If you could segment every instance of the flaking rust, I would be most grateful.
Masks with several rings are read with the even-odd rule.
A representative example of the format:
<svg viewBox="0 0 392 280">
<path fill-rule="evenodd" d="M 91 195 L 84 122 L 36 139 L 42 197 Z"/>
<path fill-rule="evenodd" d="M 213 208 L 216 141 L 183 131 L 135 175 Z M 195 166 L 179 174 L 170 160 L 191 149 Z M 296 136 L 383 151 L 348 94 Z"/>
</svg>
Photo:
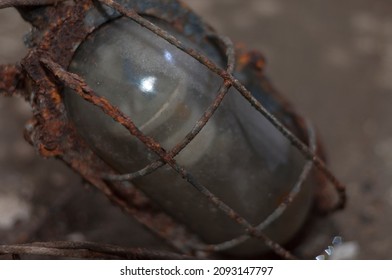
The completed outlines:
<svg viewBox="0 0 392 280">
<path fill-rule="evenodd" d="M 311 139 L 307 124 L 284 97 L 277 93 L 264 74 L 265 60 L 259 52 L 247 52 L 244 47 L 236 47 L 236 53 L 227 39 L 215 33 L 213 29 L 202 22 L 183 3 L 165 0 L 147 1 L 93 1 L 89 0 L 69 1 L 38 1 L 0 1 L 0 8 L 11 6 L 16 7 L 24 19 L 28 21 L 35 27 L 29 43 L 31 47 L 27 56 L 21 61 L 21 65 L 8 65 L 0 66 L 0 93 L 7 95 L 21 95 L 30 102 L 34 115 L 26 126 L 26 138 L 43 157 L 56 157 L 63 161 L 108 197 L 112 202 L 164 240 L 176 251 L 191 256 L 211 257 L 219 251 L 221 247 L 203 243 L 198 237 L 161 210 L 145 195 L 135 187 L 125 187 L 123 180 L 145 175 L 166 164 L 170 166 L 186 180 L 206 196 L 210 201 L 244 228 L 244 233 L 258 239 L 283 258 L 296 258 L 292 254 L 266 236 L 258 228 L 251 225 L 246 220 L 203 187 L 183 168 L 177 164 L 174 158 L 198 133 L 206 124 L 221 103 L 229 88 L 234 87 L 259 111 L 267 117 L 304 155 L 318 170 L 313 172 L 319 186 L 316 191 L 316 205 L 324 211 L 331 211 L 343 207 L 346 199 L 344 188 L 326 167 L 323 161 L 324 155 L 319 138 Z M 97 96 L 81 77 L 66 71 L 77 48 L 85 39 L 91 33 L 104 23 L 121 16 L 129 17 L 193 57 L 212 71 L 221 76 L 223 81 L 219 94 L 196 125 L 194 131 L 170 151 L 165 151 L 158 142 L 142 133 L 126 115 L 104 98 Z M 98 157 L 79 135 L 67 116 L 62 94 L 65 87 L 70 88 L 89 102 L 102 109 L 105 113 L 124 126 L 148 148 L 159 156 L 159 160 L 130 176 L 118 174 L 114 169 Z M 202 44 L 212 38 L 217 41 L 228 62 L 226 69 L 222 69 L 203 55 L 194 50 L 184 47 L 178 40 L 144 19 L 141 15 L 158 16 L 168 21 L 178 30 L 191 30 L 191 39 Z M 278 110 L 271 112 L 265 112 L 265 108 L 251 96 L 250 92 L 232 75 L 235 70 L 247 73 L 247 77 L 255 83 L 276 102 Z M 337 203 L 327 195 L 326 178 L 331 181 L 338 193 Z M 291 203 L 291 196 L 282 198 L 283 205 Z M 311 141 L 315 142 L 314 151 L 309 146 Z M 170 1 L 170 9 L 165 8 Z"/>
</svg>

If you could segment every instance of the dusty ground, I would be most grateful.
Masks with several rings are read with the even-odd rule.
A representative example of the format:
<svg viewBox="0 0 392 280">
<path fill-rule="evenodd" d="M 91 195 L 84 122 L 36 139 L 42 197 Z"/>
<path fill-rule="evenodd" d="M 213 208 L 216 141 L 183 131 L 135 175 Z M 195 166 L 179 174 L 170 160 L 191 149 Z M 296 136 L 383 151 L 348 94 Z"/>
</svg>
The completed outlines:
<svg viewBox="0 0 392 280">
<path fill-rule="evenodd" d="M 269 75 L 280 90 L 295 104 L 299 111 L 313 121 L 322 136 L 329 158 L 329 164 L 339 178 L 348 185 L 349 203 L 345 210 L 324 221 L 316 230 L 320 234 L 310 242 L 327 245 L 336 233 L 359 248 L 349 258 L 368 259 L 388 259 L 392 257 L 390 236 L 392 225 L 388 219 L 392 214 L 392 120 L 390 116 L 390 105 L 392 101 L 392 5 L 389 0 L 355 0 L 333 1 L 311 0 L 236 0 L 186 0 L 188 4 L 220 31 L 236 41 L 244 42 L 250 48 L 261 50 L 267 58 Z M 30 146 L 24 142 L 22 135 L 23 126 L 30 114 L 27 106 L 21 100 L 0 98 L 0 243 L 9 243 L 42 240 L 88 240 L 131 245 L 133 237 L 139 235 L 134 230 L 129 219 L 91 188 L 82 185 L 79 178 L 59 162 L 38 158 Z M 29 29 L 11 9 L 0 11 L 0 63 L 17 62 L 23 55 L 22 35 Z"/>
</svg>

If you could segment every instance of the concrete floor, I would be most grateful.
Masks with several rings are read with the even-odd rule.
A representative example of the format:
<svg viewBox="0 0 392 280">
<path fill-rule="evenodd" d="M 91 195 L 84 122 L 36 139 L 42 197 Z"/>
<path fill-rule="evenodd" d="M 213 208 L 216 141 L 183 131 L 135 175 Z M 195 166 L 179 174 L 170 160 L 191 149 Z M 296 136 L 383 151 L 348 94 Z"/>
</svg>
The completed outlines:
<svg viewBox="0 0 392 280">
<path fill-rule="evenodd" d="M 387 221 L 392 212 L 392 119 L 390 115 L 392 99 L 392 3 L 388 0 L 345 0 L 341 1 L 299 0 L 284 1 L 280 0 L 186 0 L 188 4 L 216 29 L 238 42 L 243 42 L 251 49 L 261 50 L 268 60 L 268 72 L 278 89 L 295 104 L 296 108 L 316 125 L 326 148 L 331 169 L 348 186 L 349 204 L 345 210 L 330 217 L 317 229 L 319 238 L 310 242 L 328 244 L 334 235 L 341 235 L 344 239 L 359 248 L 348 257 L 360 259 L 388 259 L 392 257 L 391 242 L 392 223 Z M 132 227 L 127 225 L 130 220 L 89 187 L 87 192 L 77 177 L 59 162 L 40 159 L 22 138 L 23 125 L 30 115 L 28 108 L 24 103 L 15 99 L 0 98 L 0 243 L 8 243 L 50 239 L 85 239 L 113 243 L 122 234 L 128 235 Z M 28 28 L 11 9 L 0 11 L 0 63 L 12 63 L 17 61 L 25 54 L 21 38 Z M 93 206 L 86 210 L 79 206 L 88 203 Z M 130 245 L 125 238 L 117 242 Z M 48 198 L 42 200 L 42 193 Z M 110 227 L 110 232 L 103 230 Z"/>
</svg>

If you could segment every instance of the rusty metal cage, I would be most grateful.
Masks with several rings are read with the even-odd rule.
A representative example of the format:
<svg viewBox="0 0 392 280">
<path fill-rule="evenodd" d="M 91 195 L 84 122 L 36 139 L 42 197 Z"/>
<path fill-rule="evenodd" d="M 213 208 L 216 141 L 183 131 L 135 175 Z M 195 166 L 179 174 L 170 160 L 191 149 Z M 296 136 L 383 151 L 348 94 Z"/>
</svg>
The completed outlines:
<svg viewBox="0 0 392 280">
<path fill-rule="evenodd" d="M 229 39 L 217 33 L 180 2 L 164 0 L 145 1 L 133 0 L 27 1 L 0 1 L 0 8 L 12 6 L 17 8 L 24 19 L 31 23 L 34 29 L 28 41 L 30 48 L 28 55 L 22 60 L 21 65 L 4 65 L 0 67 L 0 92 L 9 95 L 20 95 L 30 102 L 35 117 L 26 125 L 25 137 L 38 151 L 42 156 L 59 158 L 81 175 L 84 179 L 97 188 L 115 204 L 168 243 L 181 255 L 170 253 L 149 253 L 149 257 L 158 258 L 212 257 L 219 252 L 240 244 L 250 238 L 258 239 L 282 258 L 291 259 L 297 258 L 262 232 L 265 225 L 278 218 L 294 199 L 304 181 L 312 171 L 317 176 L 319 184 L 316 194 L 316 205 L 327 213 L 344 207 L 346 199 L 345 188 L 328 169 L 323 160 L 323 152 L 318 139 L 310 123 L 304 120 L 281 95 L 276 92 L 264 74 L 264 58 L 257 52 L 248 52 L 242 47 L 235 48 Z M 104 98 L 99 96 L 80 76 L 66 71 L 76 50 L 86 37 L 104 23 L 120 17 L 126 17 L 154 33 L 193 58 L 224 80 L 214 100 L 184 139 L 168 152 L 154 139 L 146 135 L 134 124 L 133 120 Z M 307 160 L 296 183 L 287 196 L 261 224 L 254 226 L 200 183 L 190 172 L 176 162 L 175 158 L 198 134 L 208 122 L 223 101 L 228 91 L 232 86 L 244 98 L 302 153 Z M 143 192 L 129 184 L 130 181 L 153 172 L 165 165 L 169 166 L 221 211 L 232 219 L 243 228 L 243 235 L 219 244 L 206 244 L 184 226 L 155 206 Z M 141 141 L 149 150 L 154 152 L 159 158 L 138 171 L 128 174 L 120 174 L 97 156 L 94 152 L 77 133 L 73 124 L 69 121 L 62 96 L 64 88 L 70 88 L 84 99 L 98 107 L 106 114 L 126 128 L 129 133 Z M 225 56 L 227 68 L 223 69 L 206 56 L 195 50 L 188 47 L 166 31 L 149 21 L 146 16 L 158 18 L 167 22 L 180 31 L 186 30 L 192 36 L 200 40 L 213 40 Z M 236 68 L 246 72 L 280 107 L 273 112 L 269 111 L 233 74 Z M 95 253 L 117 252 L 121 257 L 138 256 L 144 257 L 148 254 L 111 247 L 106 247 Z M 326 179 L 331 182 L 338 195 L 338 200 L 332 207 L 326 186 Z M 92 244 L 76 245 L 57 244 L 59 248 L 95 250 Z M 26 252 L 18 248 L 14 253 Z"/>
</svg>

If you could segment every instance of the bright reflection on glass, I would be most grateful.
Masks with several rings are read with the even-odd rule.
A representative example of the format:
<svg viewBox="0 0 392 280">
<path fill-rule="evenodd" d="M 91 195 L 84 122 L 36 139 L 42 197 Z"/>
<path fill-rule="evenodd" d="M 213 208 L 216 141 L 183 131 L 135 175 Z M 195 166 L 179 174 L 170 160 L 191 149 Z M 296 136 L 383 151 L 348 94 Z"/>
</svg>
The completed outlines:
<svg viewBox="0 0 392 280">
<path fill-rule="evenodd" d="M 157 79 L 158 78 L 151 76 L 147 77 L 142 79 L 139 87 L 142 92 L 147 93 L 153 93 L 155 88 L 155 84 Z"/>
<path fill-rule="evenodd" d="M 173 57 L 171 53 L 169 51 L 165 50 L 164 54 L 165 58 L 168 62 L 173 62 Z"/>
</svg>

